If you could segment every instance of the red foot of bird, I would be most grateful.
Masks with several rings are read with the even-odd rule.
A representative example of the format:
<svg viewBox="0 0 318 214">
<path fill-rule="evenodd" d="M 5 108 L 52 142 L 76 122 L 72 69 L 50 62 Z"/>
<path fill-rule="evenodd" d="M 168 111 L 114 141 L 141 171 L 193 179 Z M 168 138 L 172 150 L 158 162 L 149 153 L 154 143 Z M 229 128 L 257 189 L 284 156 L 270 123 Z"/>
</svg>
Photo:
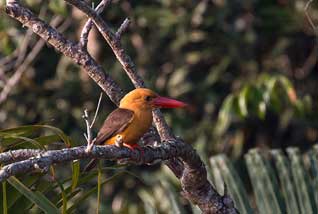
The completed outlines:
<svg viewBox="0 0 318 214">
<path fill-rule="evenodd" d="M 142 147 L 137 144 L 131 144 L 133 145 L 123 143 L 124 146 L 130 148 L 128 149 L 135 150 L 136 149 L 140 151 L 142 156 L 144 155 L 144 151 Z"/>
</svg>

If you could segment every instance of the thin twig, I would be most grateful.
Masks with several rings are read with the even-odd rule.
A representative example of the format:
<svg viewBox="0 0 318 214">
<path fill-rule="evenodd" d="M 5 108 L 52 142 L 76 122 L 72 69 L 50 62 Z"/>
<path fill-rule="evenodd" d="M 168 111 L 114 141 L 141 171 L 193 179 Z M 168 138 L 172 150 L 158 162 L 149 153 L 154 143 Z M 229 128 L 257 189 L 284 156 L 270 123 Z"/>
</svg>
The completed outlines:
<svg viewBox="0 0 318 214">
<path fill-rule="evenodd" d="M 311 4 L 313 1 L 314 0 L 308 0 L 306 4 L 304 9 L 306 17 L 308 21 L 313 29 L 315 34 L 317 35 L 318 34 L 316 25 L 314 23 L 309 13 L 309 9 Z"/>
<path fill-rule="evenodd" d="M 224 203 L 225 196 L 220 196 L 207 179 L 207 173 L 204 165 L 200 158 L 190 145 L 182 142 L 181 140 L 176 140 L 169 143 L 164 143 L 160 147 L 152 148 L 144 148 L 144 156 L 140 157 L 139 151 L 132 151 L 126 148 L 119 148 L 113 145 L 112 150 L 108 150 L 107 157 L 116 159 L 123 158 L 124 153 L 128 152 L 128 159 L 130 156 L 141 158 L 137 160 L 147 162 L 144 158 L 148 157 L 146 150 L 150 149 L 149 154 L 154 154 L 150 151 L 154 151 L 159 155 L 155 158 L 171 159 L 170 158 L 180 157 L 184 165 L 181 169 L 178 159 L 170 163 L 177 165 L 178 172 L 174 171 L 180 180 L 184 196 L 195 204 L 197 204 L 204 213 L 237 213 L 233 203 Z M 117 104 L 122 96 L 122 91 L 118 86 L 110 77 L 105 75 L 103 70 L 81 46 L 73 42 L 68 40 L 61 34 L 34 15 L 31 11 L 21 5 L 18 0 L 7 0 L 6 13 L 20 22 L 25 26 L 30 28 L 59 51 L 70 58 L 85 69 L 91 78 L 106 91 L 107 95 Z M 49 164 L 60 163 L 74 159 L 91 158 L 105 158 L 105 154 L 98 148 L 104 148 L 110 146 L 93 147 L 92 151 L 86 151 L 86 145 L 78 150 L 69 150 L 69 153 L 64 150 L 50 152 L 42 159 L 38 157 L 9 165 L 0 170 L 0 181 L 14 174 L 28 172 L 37 168 L 45 168 Z M 136 87 L 144 87 L 144 82 L 137 73 L 135 65 L 131 60 L 113 32 L 100 16 L 83 1 L 79 0 L 65 0 L 81 10 L 92 19 L 100 32 L 113 50 L 117 58 Z M 154 114 L 158 116 L 155 121 L 162 138 L 173 136 L 159 111 Z M 64 159 L 60 159 L 56 154 L 61 154 Z M 148 156 L 152 158 L 156 156 Z M 155 161 L 151 158 L 151 162 Z M 232 201 L 230 197 L 228 201 Z"/>
<path fill-rule="evenodd" d="M 131 22 L 132 21 L 128 18 L 126 18 L 121 25 L 117 31 L 115 35 L 117 39 L 117 40 L 121 40 L 122 34 L 126 32 L 127 31 L 129 26 Z"/>
<path fill-rule="evenodd" d="M 87 50 L 88 37 L 93 25 L 93 23 L 91 19 L 88 19 L 88 20 L 85 24 L 82 30 L 80 38 L 80 43 L 82 47 L 86 50 Z M 111 1 L 112 0 L 102 0 L 96 8 L 95 10 L 97 14 L 101 14 L 105 8 L 109 5 L 110 5 Z"/>
<path fill-rule="evenodd" d="M 86 150 L 86 146 L 82 146 L 62 149 L 63 150 L 52 150 L 48 151 L 37 149 L 23 149 L 0 153 L 0 164 L 8 164 L 0 170 L 0 182 L 9 177 L 22 173 L 32 172 L 35 168 L 31 165 L 37 164 L 41 168 L 48 167 L 56 163 L 61 163 L 74 160 L 91 158 L 112 160 L 125 159 L 129 160 L 132 163 L 139 164 L 150 163 L 156 160 L 165 160 L 177 156 L 187 156 L 184 158 L 189 158 L 191 154 L 195 152 L 190 145 L 186 145 L 182 142 L 175 142 L 171 141 L 166 144 L 159 147 L 144 147 L 144 151 L 132 150 L 126 147 L 119 147 L 112 145 L 95 146 L 91 151 L 87 152 Z"/>
<path fill-rule="evenodd" d="M 100 95 L 96 109 L 94 117 L 91 123 L 90 128 L 92 128 L 96 120 L 99 110 L 103 94 L 101 91 Z"/>
<path fill-rule="evenodd" d="M 84 119 L 86 126 L 86 133 L 84 133 L 84 136 L 87 142 L 87 146 L 86 151 L 89 152 L 90 152 L 94 145 L 94 141 L 92 135 L 92 128 L 94 124 L 97 117 L 100 106 L 100 105 L 102 98 L 102 93 L 101 93 L 99 98 L 96 110 L 92 122 L 90 122 L 88 111 L 86 108 L 84 111 L 84 115 L 81 117 Z"/>
<path fill-rule="evenodd" d="M 80 65 L 87 73 L 106 93 L 114 103 L 118 104 L 123 95 L 122 89 L 118 85 L 96 61 L 92 57 L 87 51 L 83 51 L 82 47 L 76 43 L 68 39 L 55 29 L 42 20 L 35 16 L 32 11 L 22 6 L 18 0 L 7 0 L 6 8 L 6 13 L 13 18 L 19 21 L 24 26 L 32 29 L 34 33 L 38 34 L 44 40 L 55 48 L 55 49 L 71 59 L 75 63 Z"/>
<path fill-rule="evenodd" d="M 24 73 L 27 69 L 32 63 L 36 57 L 40 52 L 44 46 L 46 41 L 42 40 L 38 40 L 31 51 L 27 56 L 23 62 L 16 70 L 14 74 L 8 79 L 0 93 L 0 104 L 2 104 L 7 98 L 9 94 L 17 83 L 18 83 Z M 61 17 L 57 16 L 51 21 L 52 26 L 57 26 L 60 22 L 62 20 Z"/>
<path fill-rule="evenodd" d="M 84 133 L 84 136 L 87 142 L 87 146 L 86 151 L 88 152 L 92 151 L 91 150 L 94 145 L 92 139 L 91 122 L 90 124 L 88 111 L 86 108 L 84 111 L 84 115 L 82 116 L 85 122 L 86 126 L 86 133 Z"/>
</svg>

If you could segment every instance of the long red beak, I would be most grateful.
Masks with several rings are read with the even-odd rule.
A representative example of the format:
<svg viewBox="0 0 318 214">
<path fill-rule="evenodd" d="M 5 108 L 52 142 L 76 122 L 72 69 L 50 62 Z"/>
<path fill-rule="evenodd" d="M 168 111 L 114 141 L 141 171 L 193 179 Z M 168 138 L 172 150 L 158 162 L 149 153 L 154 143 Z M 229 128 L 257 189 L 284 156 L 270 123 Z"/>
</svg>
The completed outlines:
<svg viewBox="0 0 318 214">
<path fill-rule="evenodd" d="M 158 97 L 154 99 L 153 100 L 152 102 L 155 107 L 162 108 L 181 108 L 187 106 L 187 104 L 183 102 L 168 98 L 164 97 Z"/>
</svg>

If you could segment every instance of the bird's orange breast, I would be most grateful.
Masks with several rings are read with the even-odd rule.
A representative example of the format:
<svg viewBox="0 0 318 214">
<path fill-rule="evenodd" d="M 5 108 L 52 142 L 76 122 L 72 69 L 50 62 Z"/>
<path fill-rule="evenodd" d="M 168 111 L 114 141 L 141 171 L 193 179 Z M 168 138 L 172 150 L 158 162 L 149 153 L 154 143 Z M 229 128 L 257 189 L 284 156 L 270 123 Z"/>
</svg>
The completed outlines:
<svg viewBox="0 0 318 214">
<path fill-rule="evenodd" d="M 115 144 L 116 140 L 116 136 L 121 135 L 123 140 L 123 143 L 131 145 L 137 144 L 138 140 L 148 131 L 152 123 L 152 113 L 153 112 L 149 111 L 136 110 L 135 112 L 134 110 L 134 117 L 130 124 L 121 132 L 116 134 L 116 135 L 105 141 L 105 144 Z"/>
</svg>

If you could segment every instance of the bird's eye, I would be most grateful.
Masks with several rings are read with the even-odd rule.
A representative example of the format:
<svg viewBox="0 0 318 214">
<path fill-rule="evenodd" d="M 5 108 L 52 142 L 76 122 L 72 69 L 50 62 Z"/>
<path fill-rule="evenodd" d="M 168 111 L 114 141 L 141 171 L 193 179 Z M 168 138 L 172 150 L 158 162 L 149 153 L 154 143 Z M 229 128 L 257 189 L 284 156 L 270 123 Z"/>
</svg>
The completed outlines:
<svg viewBox="0 0 318 214">
<path fill-rule="evenodd" d="M 153 98 L 150 96 L 146 96 L 145 99 L 147 101 L 149 101 Z"/>
</svg>

